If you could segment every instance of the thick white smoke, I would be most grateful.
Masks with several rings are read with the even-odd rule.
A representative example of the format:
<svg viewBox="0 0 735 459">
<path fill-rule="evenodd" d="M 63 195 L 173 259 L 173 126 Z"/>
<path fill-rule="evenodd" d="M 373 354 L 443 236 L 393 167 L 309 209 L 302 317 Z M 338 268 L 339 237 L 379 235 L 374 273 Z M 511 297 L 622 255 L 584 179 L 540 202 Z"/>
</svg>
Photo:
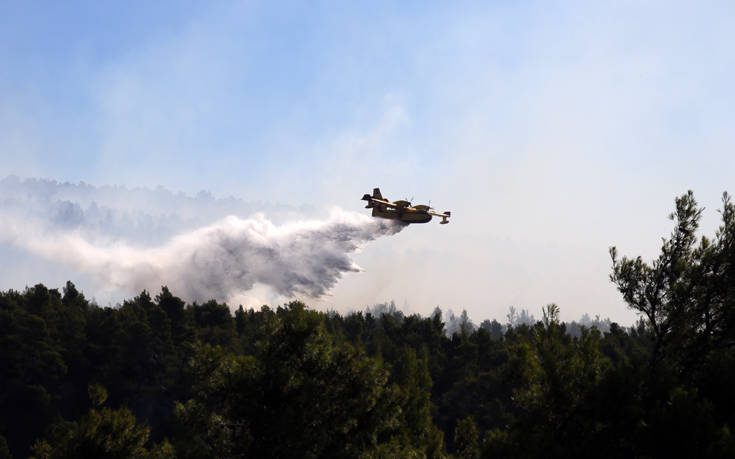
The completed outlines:
<svg viewBox="0 0 735 459">
<path fill-rule="evenodd" d="M 151 290 L 155 292 L 163 285 L 168 285 L 174 293 L 191 301 L 214 299 L 228 301 L 249 291 L 257 284 L 267 286 L 276 294 L 285 297 L 300 295 L 317 298 L 325 294 L 345 272 L 360 270 L 349 256 L 363 244 L 378 237 L 398 233 L 405 226 L 397 222 L 375 219 L 359 214 L 335 210 L 326 221 L 304 221 L 277 226 L 261 215 L 246 219 L 230 216 L 208 226 L 176 236 L 161 246 L 144 248 L 131 246 L 127 243 L 112 241 L 101 245 L 90 242 L 77 230 L 68 231 L 56 229 L 33 231 L 31 222 L 6 217 L 3 233 L 6 239 L 15 245 L 51 261 L 62 263 L 89 274 L 104 285 L 130 291 Z"/>
</svg>

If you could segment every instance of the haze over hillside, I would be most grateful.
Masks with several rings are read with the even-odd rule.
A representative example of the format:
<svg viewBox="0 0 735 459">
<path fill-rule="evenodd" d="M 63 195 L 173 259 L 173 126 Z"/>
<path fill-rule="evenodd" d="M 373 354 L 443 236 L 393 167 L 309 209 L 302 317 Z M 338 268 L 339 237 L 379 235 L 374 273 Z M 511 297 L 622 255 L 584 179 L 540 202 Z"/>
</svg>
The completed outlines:
<svg viewBox="0 0 735 459">
<path fill-rule="evenodd" d="M 182 5 L 165 0 L 153 6 L 133 1 L 115 5 L 68 2 L 63 7 L 13 2 L 0 5 L 0 40 L 14 45 L 0 48 L 0 142 L 0 176 L 43 177 L 65 183 L 91 183 L 100 209 L 90 208 L 82 195 L 68 197 L 49 217 L 69 226 L 82 217 L 97 220 L 97 232 L 147 246 L 164 244 L 172 235 L 211 225 L 227 214 L 245 218 L 262 211 L 274 223 L 299 220 L 301 215 L 283 217 L 266 203 L 281 203 L 301 214 L 301 205 L 313 206 L 317 219 L 327 218 L 330 206 L 360 213 L 360 196 L 378 186 L 391 199 L 411 198 L 454 213 L 451 225 L 428 225 L 376 240 L 353 258 L 365 271 L 348 273 L 317 306 L 343 309 L 392 300 L 428 315 L 436 304 L 479 317 L 499 317 L 512 305 L 538 312 L 548 302 L 561 304 L 566 320 L 597 313 L 630 324 L 634 319 L 609 281 L 611 244 L 650 260 L 669 229 L 666 217 L 674 197 L 692 188 L 705 208 L 702 229 L 713 232 L 721 192 L 732 187 L 735 111 L 732 2 L 695 5 L 683 2 L 611 3 L 582 2 L 522 3 L 417 3 L 282 4 L 255 2 Z M 19 288 L 42 277 L 54 286 L 72 277 L 83 286 L 93 286 L 88 275 L 54 267 L 13 248 L 3 247 L 14 266 L 1 268 L 0 285 Z M 113 206 L 125 210 L 106 221 L 103 196 L 123 185 L 127 198 Z M 165 198 L 158 186 L 173 194 Z"/>
</svg>

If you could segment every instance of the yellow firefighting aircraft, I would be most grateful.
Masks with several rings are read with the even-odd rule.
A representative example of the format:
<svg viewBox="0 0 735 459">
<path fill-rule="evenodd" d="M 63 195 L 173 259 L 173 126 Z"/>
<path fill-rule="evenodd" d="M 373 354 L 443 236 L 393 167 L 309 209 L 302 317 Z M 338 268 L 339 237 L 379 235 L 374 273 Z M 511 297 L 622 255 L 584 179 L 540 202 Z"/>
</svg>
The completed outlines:
<svg viewBox="0 0 735 459">
<path fill-rule="evenodd" d="M 447 224 L 451 213 L 448 211 L 441 213 L 433 211 L 432 208 L 426 205 L 418 205 L 412 206 L 410 201 L 404 200 L 400 200 L 393 202 L 389 201 L 382 196 L 379 188 L 374 188 L 372 196 L 366 193 L 361 199 L 367 201 L 366 208 L 372 208 L 372 216 L 376 217 L 399 220 L 406 223 L 427 223 L 435 216 L 443 218 L 440 224 Z"/>
</svg>

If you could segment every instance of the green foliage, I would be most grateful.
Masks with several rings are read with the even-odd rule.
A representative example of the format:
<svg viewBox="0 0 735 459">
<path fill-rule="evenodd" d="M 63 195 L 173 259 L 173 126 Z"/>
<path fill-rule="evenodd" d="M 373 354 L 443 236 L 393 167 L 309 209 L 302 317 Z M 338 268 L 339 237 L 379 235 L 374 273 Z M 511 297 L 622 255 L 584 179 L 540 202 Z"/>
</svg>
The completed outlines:
<svg viewBox="0 0 735 459">
<path fill-rule="evenodd" d="M 443 433 L 434 425 L 431 413 L 433 406 L 430 400 L 432 382 L 428 369 L 428 357 L 425 353 L 420 360 L 417 358 L 415 350 L 409 347 L 405 347 L 403 357 L 398 360 L 393 368 L 393 379 L 401 410 L 399 421 L 400 428 L 395 436 L 403 446 L 411 446 L 417 451 L 421 451 L 428 457 L 436 457 L 443 455 Z"/>
<path fill-rule="evenodd" d="M 667 359 L 675 371 L 684 374 L 706 360 L 707 354 L 715 349 L 735 346 L 735 249 L 735 206 L 727 193 L 723 193 L 722 223 L 713 241 L 703 236 L 697 245 L 696 232 L 702 212 L 695 200 L 692 191 L 676 199 L 676 211 L 669 216 L 676 224 L 670 238 L 664 239 L 660 256 L 649 265 L 639 257 L 618 259 L 615 246 L 610 249 L 613 262 L 613 272 L 611 276 L 630 307 L 644 314 L 656 339 L 653 356 L 653 365 L 660 359 Z"/>
<path fill-rule="evenodd" d="M 180 456 L 225 455 L 279 456 L 298 451 L 305 457 L 352 457 L 375 449 L 397 427 L 400 410 L 396 390 L 387 384 L 387 373 L 378 362 L 365 356 L 350 345 L 333 343 L 324 330 L 322 314 L 307 311 L 302 303 L 295 302 L 278 309 L 275 323 L 269 321 L 265 339 L 259 343 L 255 357 L 230 355 L 220 348 L 207 345 L 199 346 L 191 365 L 195 376 L 194 397 L 185 403 L 177 405 L 177 413 L 189 441 L 179 451 Z"/>
<path fill-rule="evenodd" d="M 466 459 L 476 459 L 480 457 L 479 433 L 476 425 L 472 417 L 468 417 L 459 421 L 455 430 L 454 437 L 454 443 L 457 456 Z"/>
<path fill-rule="evenodd" d="M 559 322 L 559 307 L 551 303 L 543 309 L 543 320 L 516 341 L 508 367 L 508 375 L 514 384 L 513 399 L 520 411 L 510 435 L 502 435 L 497 431 L 485 440 L 489 450 L 506 448 L 510 438 L 522 437 L 525 441 L 517 443 L 517 447 L 527 456 L 544 455 L 558 457 L 581 454 L 588 442 L 595 438 L 595 425 L 589 423 L 583 410 L 589 405 L 589 401 L 597 386 L 608 371 L 610 365 L 609 360 L 602 355 L 599 348 L 600 335 L 598 331 L 583 329 L 581 339 L 572 339 L 565 331 L 565 326 Z"/>
<path fill-rule="evenodd" d="M 0 459 L 8 459 L 12 458 L 7 442 L 4 436 L 0 435 Z"/>
<path fill-rule="evenodd" d="M 646 319 L 644 326 L 653 338 L 647 372 L 641 376 L 642 386 L 640 401 L 642 412 L 634 442 L 643 454 L 664 455 L 668 452 L 721 458 L 733 450 L 729 430 L 734 421 L 732 391 L 724 387 L 732 385 L 733 347 L 735 343 L 735 206 L 727 192 L 723 194 L 722 224 L 712 240 L 702 236 L 697 244 L 697 231 L 702 212 L 690 191 L 675 200 L 675 210 L 670 216 L 675 225 L 670 237 L 663 240 L 661 254 L 649 265 L 639 257 L 618 259 L 616 248 L 610 248 L 613 264 L 612 278 L 630 307 L 640 312 Z"/>
<path fill-rule="evenodd" d="M 50 439 L 36 442 L 32 449 L 35 456 L 40 459 L 73 458 L 88 457 L 101 458 L 149 458 L 151 454 L 144 446 L 149 436 L 149 428 L 136 425 L 135 416 L 127 409 L 123 408 L 116 410 L 103 407 L 100 411 L 92 410 L 78 422 L 60 423 L 52 426 Z M 172 457 L 170 447 L 163 447 L 155 449 L 154 457 Z"/>
<path fill-rule="evenodd" d="M 96 384 L 91 384 L 88 388 L 88 392 L 90 401 L 93 407 L 98 407 L 105 403 L 108 397 L 107 390 L 103 386 Z"/>
</svg>

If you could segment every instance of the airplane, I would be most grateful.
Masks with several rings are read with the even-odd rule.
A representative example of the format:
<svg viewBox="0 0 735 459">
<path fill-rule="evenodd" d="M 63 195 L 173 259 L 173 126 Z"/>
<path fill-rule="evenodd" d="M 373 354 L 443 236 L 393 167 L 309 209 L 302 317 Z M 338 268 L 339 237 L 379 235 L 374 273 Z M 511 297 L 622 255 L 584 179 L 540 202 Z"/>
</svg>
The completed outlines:
<svg viewBox="0 0 735 459">
<path fill-rule="evenodd" d="M 445 224 L 449 223 L 448 219 L 452 214 L 448 211 L 441 213 L 433 211 L 432 208 L 426 205 L 418 205 L 412 206 L 410 201 L 406 200 L 399 200 L 392 202 L 384 198 L 381 193 L 379 188 L 374 188 L 372 196 L 370 194 L 366 194 L 360 199 L 368 202 L 365 208 L 372 208 L 372 216 L 375 217 L 399 220 L 406 223 L 427 223 L 435 216 L 443 218 L 440 224 Z"/>
</svg>

